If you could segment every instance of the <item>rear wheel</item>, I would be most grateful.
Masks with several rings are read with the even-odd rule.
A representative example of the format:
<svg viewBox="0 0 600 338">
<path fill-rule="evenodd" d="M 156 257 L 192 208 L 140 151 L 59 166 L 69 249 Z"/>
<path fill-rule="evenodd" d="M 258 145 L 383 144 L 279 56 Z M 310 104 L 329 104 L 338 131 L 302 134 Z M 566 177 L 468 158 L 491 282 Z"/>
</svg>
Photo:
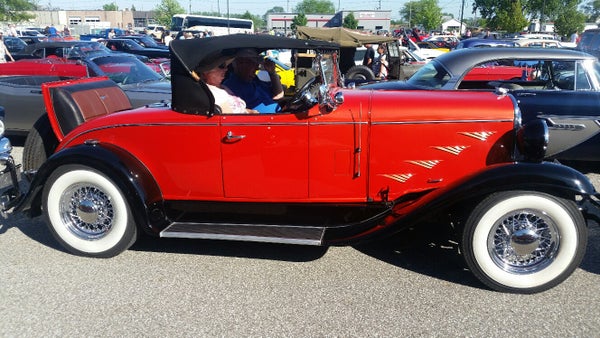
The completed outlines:
<svg viewBox="0 0 600 338">
<path fill-rule="evenodd" d="M 78 255 L 97 257 L 112 257 L 129 248 L 135 241 L 137 237 L 137 230 L 126 197 L 113 181 L 105 175 L 88 167 L 80 165 L 69 165 L 58 168 L 48 179 L 43 194 L 43 207 L 47 223 L 55 238 L 67 249 L 71 252 Z"/>
<path fill-rule="evenodd" d="M 463 235 L 462 246 L 466 262 L 473 273 L 485 284 L 493 289 L 504 292 L 531 293 L 539 292 L 552 288 L 566 279 L 579 265 L 584 256 L 587 240 L 587 229 L 585 221 L 574 202 L 539 192 L 513 191 L 493 194 L 479 204 L 466 222 Z"/>
<path fill-rule="evenodd" d="M 51 127 L 49 119 L 47 114 L 43 114 L 34 124 L 32 128 L 29 132 L 25 141 L 23 149 L 23 158 L 22 162 L 24 171 L 32 170 L 36 170 L 46 161 L 49 156 L 53 154 L 58 145 L 58 141 Z"/>
</svg>

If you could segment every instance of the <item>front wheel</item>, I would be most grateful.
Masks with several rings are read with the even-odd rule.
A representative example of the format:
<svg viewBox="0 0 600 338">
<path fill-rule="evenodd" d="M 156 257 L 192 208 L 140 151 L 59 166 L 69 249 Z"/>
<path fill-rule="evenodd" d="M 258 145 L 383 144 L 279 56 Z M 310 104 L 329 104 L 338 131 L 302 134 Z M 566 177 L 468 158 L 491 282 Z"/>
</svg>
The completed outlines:
<svg viewBox="0 0 600 338">
<path fill-rule="evenodd" d="M 557 285 L 566 279 L 580 264 L 585 253 L 587 238 L 587 228 L 581 212 L 577 208 L 574 202 L 542 193 L 523 191 L 498 192 L 483 200 L 474 210 L 466 222 L 463 234 L 462 247 L 467 265 L 477 278 L 492 289 L 503 292 L 532 293 L 544 291 Z"/>
<path fill-rule="evenodd" d="M 67 165 L 57 169 L 48 179 L 43 191 L 43 207 L 47 223 L 55 238 L 67 249 L 71 252 L 78 255 L 96 257 L 111 257 L 117 255 L 131 246 L 137 238 L 137 230 L 126 197 L 116 184 L 104 174 L 85 166 L 79 165 Z"/>
</svg>

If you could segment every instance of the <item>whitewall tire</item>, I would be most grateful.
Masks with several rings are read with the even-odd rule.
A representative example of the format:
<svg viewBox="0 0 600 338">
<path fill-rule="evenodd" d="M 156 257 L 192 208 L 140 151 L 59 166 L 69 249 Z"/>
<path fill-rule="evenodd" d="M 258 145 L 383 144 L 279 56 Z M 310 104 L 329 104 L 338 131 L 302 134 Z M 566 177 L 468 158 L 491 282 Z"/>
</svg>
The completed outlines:
<svg viewBox="0 0 600 338">
<path fill-rule="evenodd" d="M 43 206 L 46 220 L 52 233 L 59 242 L 71 252 L 80 255 L 98 257 L 109 257 L 114 256 L 129 248 L 134 242 L 137 236 L 137 232 L 127 200 L 122 192 L 113 181 L 103 174 L 88 167 L 79 165 L 69 165 L 58 168 L 49 178 L 45 186 L 43 196 Z"/>
<path fill-rule="evenodd" d="M 500 291 L 522 293 L 534 293 L 550 289 L 564 280 L 578 267 L 585 253 L 587 238 L 587 228 L 582 215 L 573 202 L 542 193 L 523 191 L 509 191 L 494 194 L 483 200 L 474 210 L 466 222 L 463 235 L 462 247 L 467 265 L 482 282 L 493 289 Z"/>
</svg>

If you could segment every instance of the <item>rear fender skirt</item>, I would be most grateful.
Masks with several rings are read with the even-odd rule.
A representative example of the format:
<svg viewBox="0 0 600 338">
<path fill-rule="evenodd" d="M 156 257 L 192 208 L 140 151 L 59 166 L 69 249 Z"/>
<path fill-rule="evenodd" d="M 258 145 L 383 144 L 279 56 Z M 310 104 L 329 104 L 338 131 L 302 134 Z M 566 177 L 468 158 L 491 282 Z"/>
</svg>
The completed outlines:
<svg viewBox="0 0 600 338">
<path fill-rule="evenodd" d="M 163 203 L 161 191 L 152 176 L 144 165 L 123 149 L 110 144 L 94 144 L 80 145 L 62 150 L 53 155 L 39 168 L 32 181 L 26 196 L 20 205 L 15 210 L 28 210 L 30 216 L 36 216 L 41 214 L 41 197 L 44 185 L 48 178 L 56 168 L 63 165 L 72 164 L 84 164 L 107 175 L 117 184 L 127 197 L 136 222 L 145 232 L 157 232 L 156 227 L 164 227 L 167 222 L 163 213 Z"/>
<path fill-rule="evenodd" d="M 548 162 L 540 163 L 514 163 L 497 165 L 459 181 L 447 187 L 434 191 L 415 203 L 407 206 L 394 208 L 395 213 L 406 215 L 405 219 L 416 219 L 430 214 L 432 210 L 442 210 L 467 200 L 479 200 L 483 197 L 495 192 L 511 190 L 530 190 L 541 191 L 557 195 L 574 200 L 576 196 L 583 196 L 585 200 L 596 194 L 595 188 L 585 175 L 569 167 L 560 164 Z"/>
</svg>

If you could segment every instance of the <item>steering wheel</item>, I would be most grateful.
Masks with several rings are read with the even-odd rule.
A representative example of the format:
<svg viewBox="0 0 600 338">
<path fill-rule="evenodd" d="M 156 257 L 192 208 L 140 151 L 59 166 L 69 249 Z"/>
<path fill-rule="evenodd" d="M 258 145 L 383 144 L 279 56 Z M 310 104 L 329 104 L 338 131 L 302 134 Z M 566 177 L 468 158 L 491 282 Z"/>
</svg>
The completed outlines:
<svg viewBox="0 0 600 338">
<path fill-rule="evenodd" d="M 313 77 L 306 82 L 294 95 L 289 101 L 282 106 L 282 111 L 298 111 L 305 110 L 313 106 L 315 103 L 313 100 L 307 101 L 306 96 L 312 97 L 311 91 L 316 83 L 316 77 Z"/>
</svg>

